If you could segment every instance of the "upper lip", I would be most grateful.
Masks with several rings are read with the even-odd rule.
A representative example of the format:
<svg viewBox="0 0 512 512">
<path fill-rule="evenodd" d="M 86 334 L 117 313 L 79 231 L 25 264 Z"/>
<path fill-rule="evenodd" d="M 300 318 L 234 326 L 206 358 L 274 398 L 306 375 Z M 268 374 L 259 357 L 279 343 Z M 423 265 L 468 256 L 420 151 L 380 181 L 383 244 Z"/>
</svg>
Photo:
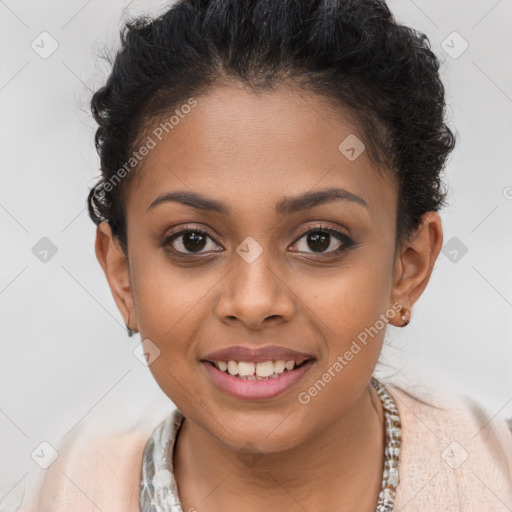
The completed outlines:
<svg viewBox="0 0 512 512">
<path fill-rule="evenodd" d="M 270 345 L 261 347 L 253 348 L 239 345 L 241 346 L 232 346 L 212 352 L 203 357 L 201 360 L 216 361 L 228 361 L 230 360 L 248 362 L 263 362 L 273 360 L 278 360 L 302 362 L 309 359 L 313 359 L 314 355 L 298 352 L 288 348 L 274 345 Z"/>
</svg>

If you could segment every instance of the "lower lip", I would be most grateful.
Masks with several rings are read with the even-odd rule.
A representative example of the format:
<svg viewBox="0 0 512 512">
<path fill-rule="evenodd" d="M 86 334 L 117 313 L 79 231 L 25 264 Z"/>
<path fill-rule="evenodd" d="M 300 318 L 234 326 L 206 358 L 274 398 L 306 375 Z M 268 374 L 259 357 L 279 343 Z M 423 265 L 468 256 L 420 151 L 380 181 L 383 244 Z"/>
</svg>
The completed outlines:
<svg viewBox="0 0 512 512">
<path fill-rule="evenodd" d="M 208 362 L 201 362 L 215 383 L 220 389 L 237 398 L 249 400 L 259 400 L 273 398 L 278 396 L 288 390 L 299 381 L 314 363 L 314 359 L 311 359 L 298 368 L 291 371 L 285 371 L 275 378 L 264 380 L 248 380 L 233 376 L 219 370 L 213 365 Z"/>
</svg>

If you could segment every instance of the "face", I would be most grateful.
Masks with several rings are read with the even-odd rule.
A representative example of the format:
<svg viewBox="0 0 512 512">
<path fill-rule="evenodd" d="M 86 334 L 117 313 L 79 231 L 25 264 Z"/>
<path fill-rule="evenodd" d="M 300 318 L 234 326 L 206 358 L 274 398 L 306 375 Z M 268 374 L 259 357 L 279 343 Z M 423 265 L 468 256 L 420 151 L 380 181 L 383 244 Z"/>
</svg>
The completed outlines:
<svg viewBox="0 0 512 512">
<path fill-rule="evenodd" d="M 354 136 L 363 141 L 363 133 L 339 110 L 335 114 L 320 97 L 289 89 L 257 94 L 233 85 L 197 97 L 197 105 L 160 140 L 140 164 L 136 182 L 131 182 L 126 203 L 130 287 L 115 297 L 126 318 L 130 309 L 130 327 L 137 326 L 150 358 L 150 370 L 161 388 L 188 419 L 225 444 L 238 449 L 250 441 L 262 452 L 279 451 L 300 445 L 351 409 L 367 386 L 381 352 L 387 320 L 394 315 L 394 253 L 397 192 L 392 178 L 378 171 L 365 150 L 357 157 L 360 146 L 354 146 Z M 213 360 L 261 363 L 259 373 L 274 372 L 271 379 L 241 379 L 214 367 Z M 283 363 L 267 364 L 267 360 L 306 362 L 292 370 L 282 369 Z M 216 355 L 212 353 L 235 348 L 240 351 Z"/>
</svg>

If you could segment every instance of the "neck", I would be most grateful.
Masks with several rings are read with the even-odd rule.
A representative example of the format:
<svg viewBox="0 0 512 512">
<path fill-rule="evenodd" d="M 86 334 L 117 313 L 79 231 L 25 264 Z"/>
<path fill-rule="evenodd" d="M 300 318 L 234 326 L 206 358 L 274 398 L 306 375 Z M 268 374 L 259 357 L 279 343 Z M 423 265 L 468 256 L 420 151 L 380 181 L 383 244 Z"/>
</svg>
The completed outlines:
<svg viewBox="0 0 512 512">
<path fill-rule="evenodd" d="M 207 512 L 226 510 L 260 511 L 264 509 L 294 511 L 313 510 L 356 510 L 360 512 L 374 512 L 381 487 L 385 444 L 384 415 L 380 399 L 370 383 L 350 410 L 337 418 L 316 436 L 297 446 L 282 452 L 259 454 L 257 460 L 252 464 L 239 457 L 237 453 L 186 419 L 180 430 L 174 453 L 174 473 L 178 484 L 181 503 L 183 510 L 195 509 Z"/>
</svg>

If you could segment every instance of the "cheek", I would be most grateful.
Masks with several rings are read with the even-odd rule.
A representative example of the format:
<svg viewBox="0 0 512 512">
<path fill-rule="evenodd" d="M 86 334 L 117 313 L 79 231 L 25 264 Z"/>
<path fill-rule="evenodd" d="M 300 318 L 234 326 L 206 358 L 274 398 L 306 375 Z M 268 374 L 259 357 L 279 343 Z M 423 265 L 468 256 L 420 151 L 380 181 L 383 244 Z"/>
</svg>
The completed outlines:
<svg viewBox="0 0 512 512">
<path fill-rule="evenodd" d="M 197 347 L 194 343 L 200 336 L 200 327 L 204 322 L 205 293 L 213 286 L 203 279 L 191 279 L 191 274 L 185 270 L 173 268 L 169 263 L 162 262 L 156 257 L 151 261 L 146 261 L 144 265 L 139 265 L 134 277 L 133 288 L 136 306 L 137 318 L 141 339 L 150 341 L 149 346 L 159 355 L 150 363 L 149 368 L 157 384 L 172 401 L 181 405 L 190 401 L 190 395 L 195 395 L 201 391 L 194 388 L 194 380 L 190 378 L 191 372 L 197 364 Z"/>
<path fill-rule="evenodd" d="M 139 263 L 133 270 L 133 289 L 139 327 L 142 334 L 160 341 L 164 344 L 172 340 L 174 345 L 184 338 L 176 334 L 185 329 L 193 329 L 196 323 L 198 313 L 201 308 L 201 302 L 214 281 L 206 274 L 200 275 L 194 270 L 174 266 L 163 256 L 153 249 L 154 256 L 139 258 Z"/>
<path fill-rule="evenodd" d="M 138 326 L 142 340 L 149 340 L 148 345 L 158 355 L 148 367 L 161 388 L 173 401 L 180 400 L 180 382 L 186 381 L 186 377 L 190 372 L 190 367 L 196 363 L 193 343 L 190 341 L 197 338 L 196 330 L 201 323 L 201 298 L 206 292 L 200 283 L 185 277 L 185 273 L 172 270 L 171 265 L 163 266 L 155 261 L 150 264 L 139 266 L 133 284 Z"/>
<path fill-rule="evenodd" d="M 382 257 L 372 257 L 370 251 L 360 250 L 358 254 L 327 275 L 318 274 L 315 278 L 310 278 L 297 280 L 297 293 L 311 310 L 324 321 L 328 330 L 341 335 L 353 334 L 354 329 L 363 329 L 376 321 L 381 313 L 385 313 L 389 306 L 389 300 L 391 289 L 391 276 L 389 271 L 387 259 Z"/>
<path fill-rule="evenodd" d="M 373 256 L 371 251 L 367 251 L 347 262 L 346 266 L 339 268 L 328 277 L 312 281 L 302 280 L 302 287 L 298 293 L 303 297 L 309 297 L 305 302 L 306 306 L 304 314 L 309 315 L 314 323 L 321 328 L 327 354 L 323 365 L 319 366 L 318 372 L 322 373 L 337 361 L 343 366 L 343 377 L 351 380 L 361 378 L 363 374 L 371 375 L 380 355 L 389 317 L 385 315 L 389 308 L 390 281 L 387 258 Z M 336 375 L 341 375 L 339 364 L 333 370 Z M 316 291 L 308 293 L 308 289 Z M 380 251 L 374 251 L 376 256 Z"/>
<path fill-rule="evenodd" d="M 316 293 L 308 303 L 311 309 L 308 315 L 321 331 L 325 346 L 324 356 L 314 370 L 306 383 L 297 391 L 297 400 L 304 412 L 308 413 L 304 419 L 304 428 L 315 430 L 315 422 L 330 423 L 339 415 L 340 411 L 347 410 L 352 406 L 364 390 L 375 369 L 380 356 L 387 325 L 387 281 L 383 279 L 376 265 L 359 265 L 341 271 Z"/>
</svg>

